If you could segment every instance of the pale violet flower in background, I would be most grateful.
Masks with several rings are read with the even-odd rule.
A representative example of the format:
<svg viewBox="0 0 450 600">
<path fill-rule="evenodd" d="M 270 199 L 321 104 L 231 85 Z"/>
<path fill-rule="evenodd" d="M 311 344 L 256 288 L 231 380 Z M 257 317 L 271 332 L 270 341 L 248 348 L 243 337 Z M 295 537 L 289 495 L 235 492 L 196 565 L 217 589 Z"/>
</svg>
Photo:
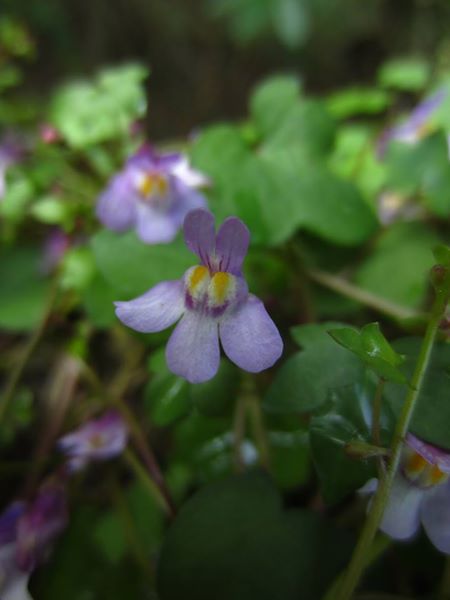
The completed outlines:
<svg viewBox="0 0 450 600">
<path fill-rule="evenodd" d="M 52 482 L 42 486 L 34 500 L 28 503 L 22 502 L 14 502 L 0 516 L 0 600 L 32 600 L 27 588 L 30 575 L 38 565 L 46 559 L 55 541 L 67 524 L 67 511 L 65 491 L 61 484 L 56 482 Z"/>
<path fill-rule="evenodd" d="M 54 227 L 50 231 L 47 236 L 44 243 L 43 253 L 41 261 L 41 271 L 45 274 L 49 274 L 57 269 L 61 263 L 67 251 L 71 245 L 71 240 L 68 234 L 65 233 L 64 230 L 58 227 Z"/>
<path fill-rule="evenodd" d="M 193 209 L 207 207 L 206 199 L 197 189 L 208 184 L 208 179 L 190 167 L 186 157 L 179 153 L 159 154 L 149 147 L 144 146 L 128 160 L 123 170 L 113 177 L 107 188 L 100 196 L 97 207 L 97 217 L 107 228 L 120 232 L 134 228 L 139 238 L 147 244 L 166 243 L 172 241 L 181 227 L 186 214 Z"/>
<path fill-rule="evenodd" d="M 421 522 L 431 542 L 443 553 L 450 554 L 450 453 L 423 441 L 409 433 L 406 440 L 400 467 L 395 477 L 380 527 L 382 531 L 391 537 L 398 540 L 406 540 L 414 536 L 418 532 Z M 375 492 L 378 483 L 376 479 L 368 482 L 361 492 Z"/>
<path fill-rule="evenodd" d="M 415 144 L 430 132 L 430 128 L 432 117 L 435 112 L 441 105 L 446 98 L 448 94 L 446 90 L 441 90 L 424 100 L 412 111 L 407 119 L 402 123 L 386 130 L 381 136 L 378 147 L 378 154 L 380 158 L 383 158 L 391 141 L 399 141 L 408 144 Z"/>
<path fill-rule="evenodd" d="M 6 134 L 0 141 L 0 201 L 2 200 L 6 192 L 6 174 L 8 169 L 13 165 L 19 162 L 23 158 L 25 150 L 23 143 L 13 134 Z"/>
<path fill-rule="evenodd" d="M 89 421 L 76 430 L 64 436 L 59 440 L 58 445 L 60 449 L 68 458 L 68 466 L 70 471 L 77 471 L 83 468 L 91 461 L 100 461 L 107 460 L 121 454 L 127 444 L 128 432 L 127 428 L 120 414 L 114 410 L 110 410 L 97 419 Z"/>
<path fill-rule="evenodd" d="M 199 209 L 188 214 L 184 222 L 185 245 L 200 258 L 200 265 L 191 267 L 180 280 L 162 282 L 138 298 L 127 302 L 116 302 L 116 314 L 123 323 L 137 331 L 146 333 L 159 332 L 179 321 L 169 340 L 166 350 L 166 360 L 171 371 L 193 383 L 203 382 L 213 378 L 218 369 L 220 358 L 219 339 L 228 358 L 244 370 L 251 372 L 259 372 L 272 366 L 282 353 L 283 345 L 279 332 L 259 299 L 248 292 L 247 284 L 240 271 L 249 246 L 249 231 L 242 221 L 235 217 L 226 218 L 216 236 L 213 215 L 208 211 Z"/>
</svg>

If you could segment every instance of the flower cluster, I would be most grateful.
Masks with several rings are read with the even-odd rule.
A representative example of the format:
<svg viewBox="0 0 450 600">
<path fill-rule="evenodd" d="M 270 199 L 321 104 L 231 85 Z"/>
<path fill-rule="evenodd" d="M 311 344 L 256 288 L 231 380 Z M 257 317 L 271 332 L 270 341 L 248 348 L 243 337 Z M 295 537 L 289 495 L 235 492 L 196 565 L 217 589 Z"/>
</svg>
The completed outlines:
<svg viewBox="0 0 450 600">
<path fill-rule="evenodd" d="M 430 539 L 437 549 L 450 555 L 450 453 L 444 451 L 408 433 L 399 470 L 396 474 L 380 527 L 382 531 L 394 539 L 403 540 L 409 539 L 417 533 L 421 523 Z M 371 480 L 362 490 L 368 492 L 374 492 L 377 486 L 377 480 Z"/>
<path fill-rule="evenodd" d="M 31 502 L 27 503 L 20 501 L 15 502 L 8 507 L 0 517 L 0 597 L 4 600 L 26 600 L 30 598 L 27 590 L 28 580 L 35 567 L 44 560 L 56 539 L 66 526 L 67 516 L 66 496 L 61 482 L 52 481 L 41 487 L 35 499 Z"/>
<path fill-rule="evenodd" d="M 158 154 L 148 146 L 144 146 L 135 155 L 130 158 L 122 171 L 115 175 L 99 199 L 97 207 L 97 217 L 107 228 L 120 232 L 134 228 L 142 241 L 149 244 L 166 243 L 172 241 L 181 227 L 185 217 L 190 210 L 207 206 L 203 195 L 198 192 L 198 188 L 208 183 L 207 178 L 190 167 L 186 158 L 179 153 Z"/>
<path fill-rule="evenodd" d="M 167 364 L 172 371 L 193 383 L 203 382 L 212 378 L 217 372 L 220 360 L 219 339 L 226 354 L 236 365 L 249 372 L 258 372 L 272 366 L 282 353 L 283 344 L 277 328 L 267 313 L 262 302 L 249 292 L 241 270 L 249 243 L 249 231 L 242 221 L 235 217 L 226 218 L 216 236 L 213 215 L 205 210 L 199 209 L 189 213 L 184 222 L 184 235 L 187 246 L 200 259 L 200 265 L 191 267 L 180 280 L 162 282 L 134 300 L 116 303 L 116 314 L 123 323 L 139 332 L 157 332 L 165 329 L 181 319 L 171 336 L 166 349 Z"/>
<path fill-rule="evenodd" d="M 68 469 L 72 472 L 78 471 L 85 467 L 90 461 L 104 461 L 119 455 L 125 448 L 127 441 L 128 433 L 127 428 L 121 416 L 116 411 L 110 410 L 97 419 L 89 421 L 76 430 L 64 436 L 59 440 L 58 445 L 60 449 L 68 458 Z"/>
</svg>

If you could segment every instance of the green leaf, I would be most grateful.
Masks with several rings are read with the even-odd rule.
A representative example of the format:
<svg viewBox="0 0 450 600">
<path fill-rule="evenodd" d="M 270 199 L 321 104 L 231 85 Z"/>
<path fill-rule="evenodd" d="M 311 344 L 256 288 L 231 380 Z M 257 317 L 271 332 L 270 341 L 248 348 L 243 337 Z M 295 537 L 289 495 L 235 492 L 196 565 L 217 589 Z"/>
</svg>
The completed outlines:
<svg viewBox="0 0 450 600">
<path fill-rule="evenodd" d="M 390 96 L 386 91 L 375 88 L 354 87 L 334 93 L 327 99 L 327 108 L 332 116 L 338 119 L 344 119 L 361 114 L 365 114 L 369 115 L 381 113 L 387 109 L 391 102 Z"/>
<path fill-rule="evenodd" d="M 0 297 L 0 326 L 7 330 L 30 330 L 36 327 L 43 316 L 49 293 L 49 283 L 40 273 L 42 257 L 39 248 L 25 247 L 2 250 L 0 265 L 0 278 L 2 290 Z"/>
<path fill-rule="evenodd" d="M 422 60 L 407 58 L 405 59 L 395 59 L 384 63 L 378 72 L 378 83 L 382 86 L 402 91 L 410 91 L 414 92 L 422 90 L 427 85 L 431 72 L 429 64 Z"/>
<path fill-rule="evenodd" d="M 165 280 L 180 279 L 186 270 L 196 262 L 195 258 L 186 248 L 182 240 L 178 238 L 172 244 L 154 245 L 147 245 L 138 239 L 135 233 L 117 234 L 107 230 L 102 230 L 92 238 L 91 244 L 98 269 L 107 282 L 119 293 L 117 300 L 128 299 L 141 294 L 158 283 Z"/>
<path fill-rule="evenodd" d="M 99 273 L 96 273 L 83 293 L 82 299 L 87 314 L 90 320 L 96 327 L 103 328 L 109 328 L 116 320 L 113 302 L 117 300 L 117 293 L 106 281 Z"/>
<path fill-rule="evenodd" d="M 300 83 L 297 77 L 284 75 L 279 75 L 267 79 L 257 86 L 250 100 L 250 113 L 256 125 L 263 136 L 269 135 L 277 129 L 283 121 L 287 112 L 298 102 L 300 93 Z"/>
<path fill-rule="evenodd" d="M 296 0 L 277 0 L 274 6 L 273 25 L 276 33 L 281 41 L 289 48 L 295 48 L 303 44 L 307 39 L 310 29 L 310 19 L 306 4 L 304 2 Z"/>
<path fill-rule="evenodd" d="M 102 71 L 93 82 L 79 82 L 70 84 L 60 90 L 54 100 L 50 113 L 50 119 L 62 134 L 70 145 L 76 148 L 83 148 L 90 145 L 99 143 L 126 134 L 132 121 L 145 114 L 146 102 L 142 81 L 147 75 L 147 70 L 138 65 L 127 65 Z"/>
<path fill-rule="evenodd" d="M 435 247 L 433 251 L 433 254 L 437 263 L 441 264 L 445 266 L 450 266 L 450 247 L 442 244 Z"/>
<path fill-rule="evenodd" d="M 152 420 L 157 426 L 163 427 L 169 425 L 175 421 L 189 413 L 191 406 L 191 401 L 189 395 L 189 385 L 187 381 L 173 374 L 167 367 L 165 356 L 165 348 L 153 353 L 149 360 L 148 367 L 151 374 L 151 379 L 146 388 L 145 395 L 145 406 L 149 409 Z"/>
<path fill-rule="evenodd" d="M 448 425 L 450 421 L 450 348 L 448 344 L 438 343 L 434 346 L 431 358 L 419 396 L 412 420 L 410 429 L 414 434 L 431 443 L 450 450 L 450 431 Z M 405 338 L 394 342 L 394 349 L 407 357 L 402 369 L 406 376 L 410 379 L 415 366 L 422 340 L 415 338 Z M 386 399 L 394 412 L 398 417 L 406 395 L 406 391 L 404 387 L 392 383 L 386 385 Z"/>
<path fill-rule="evenodd" d="M 371 443 L 371 421 L 372 405 L 376 387 L 367 383 L 363 385 L 359 383 L 331 392 L 330 397 L 330 410 L 325 414 L 313 417 L 310 426 L 310 442 L 312 455 L 321 483 L 322 492 L 327 503 L 334 503 L 339 501 L 348 494 L 362 486 L 371 477 L 375 475 L 374 462 L 357 460 L 348 456 L 345 451 L 345 445 L 352 441 Z M 382 440 L 389 442 L 394 422 L 392 413 L 388 407 L 384 406 L 382 414 L 381 424 Z"/>
<path fill-rule="evenodd" d="M 206 416 L 215 417 L 231 414 L 236 401 L 237 393 L 240 379 L 238 369 L 227 360 L 222 360 L 217 375 L 212 379 L 204 383 L 190 386 L 190 395 L 194 404 L 200 413 Z"/>
<path fill-rule="evenodd" d="M 31 209 L 31 214 L 39 221 L 46 224 L 53 224 L 64 225 L 70 222 L 73 211 L 73 207 L 56 197 L 50 195 L 39 199 L 39 200 L 34 203 Z"/>
<path fill-rule="evenodd" d="M 409 307 L 418 307 L 424 300 L 428 285 L 428 273 L 433 264 L 432 249 L 439 240 L 433 232 L 421 223 L 404 223 L 396 223 L 383 233 L 378 239 L 372 253 L 358 271 L 356 277 L 356 283 L 365 289 L 385 298 Z"/>
<path fill-rule="evenodd" d="M 404 358 L 395 352 L 380 330 L 378 323 L 372 323 L 365 326 L 359 331 L 349 327 L 329 330 L 329 333 L 334 340 L 344 347 L 353 352 L 381 378 L 399 383 L 406 383 L 406 379 L 404 375 L 397 367 L 403 363 Z"/>
<path fill-rule="evenodd" d="M 61 275 L 60 279 L 61 287 L 66 290 L 75 290 L 83 292 L 89 286 L 95 275 L 95 264 L 93 254 L 91 248 L 84 246 L 69 248 L 65 253 L 61 262 Z"/>
<path fill-rule="evenodd" d="M 268 479 L 259 473 L 252 473 L 241 477 L 230 478 L 204 488 L 186 503 L 168 533 L 161 552 L 157 582 L 161 600 L 189 599 L 202 600 L 272 600 L 280 597 L 280 589 L 284 600 L 318 600 L 345 560 L 349 550 L 348 539 L 315 514 L 307 511 L 282 511 L 280 498 Z M 318 568 L 321 574 L 320 578 L 315 577 Z"/>
<path fill-rule="evenodd" d="M 448 158 L 448 150 L 447 137 L 443 132 L 439 131 L 412 145 L 399 142 L 391 143 L 387 156 L 387 185 L 405 195 L 420 194 L 426 207 L 433 213 L 440 217 L 448 217 L 450 213 L 450 201 L 447 190 L 450 185 L 450 164 Z"/>
<path fill-rule="evenodd" d="M 330 391 L 359 380 L 364 370 L 360 360 L 349 351 L 340 347 L 330 338 L 324 326 L 317 326 L 317 337 L 312 338 L 312 326 L 308 326 L 308 342 L 303 351 L 295 354 L 285 362 L 277 372 L 273 382 L 264 400 L 264 408 L 271 412 L 309 412 L 317 409 L 324 404 Z M 297 335 L 301 328 L 297 328 Z"/>
</svg>

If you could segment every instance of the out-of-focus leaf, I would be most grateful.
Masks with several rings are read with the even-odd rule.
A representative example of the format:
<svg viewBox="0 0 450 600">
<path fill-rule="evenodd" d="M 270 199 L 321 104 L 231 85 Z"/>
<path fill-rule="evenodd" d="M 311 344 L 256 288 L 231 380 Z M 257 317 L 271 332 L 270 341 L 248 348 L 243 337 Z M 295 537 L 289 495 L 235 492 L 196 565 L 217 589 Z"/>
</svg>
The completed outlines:
<svg viewBox="0 0 450 600">
<path fill-rule="evenodd" d="M 102 328 L 106 328 L 112 325 L 116 320 L 113 303 L 117 300 L 117 293 L 106 281 L 99 273 L 95 274 L 84 291 L 82 297 L 84 306 L 91 322 L 97 327 Z"/>
<path fill-rule="evenodd" d="M 428 81 L 431 73 L 429 64 L 422 60 L 406 58 L 408 59 L 395 59 L 384 63 L 378 72 L 378 80 L 380 85 L 385 87 L 392 88 L 403 91 L 419 91 L 424 88 Z"/>
<path fill-rule="evenodd" d="M 115 300 L 125 300 L 141 294 L 157 283 L 165 280 L 180 279 L 186 270 L 196 262 L 196 258 L 187 250 L 180 238 L 170 244 L 154 245 L 147 245 L 140 241 L 134 232 L 123 234 L 117 234 L 107 230 L 102 230 L 94 236 L 91 243 L 97 267 L 105 279 L 120 295 Z"/>
<path fill-rule="evenodd" d="M 286 361 L 278 370 L 271 386 L 264 400 L 264 406 L 268 411 L 277 413 L 290 412 L 302 413 L 316 410 L 326 401 L 329 391 L 347 385 L 360 379 L 363 372 L 363 367 L 360 360 L 349 351 L 340 347 L 330 338 L 324 326 L 317 326 L 317 335 L 312 333 L 312 326 L 308 326 L 308 341 L 303 351 L 297 353 Z"/>
<path fill-rule="evenodd" d="M 206 416 L 215 417 L 226 415 L 231 413 L 236 401 L 240 377 L 238 369 L 227 360 L 222 360 L 217 374 L 214 378 L 207 382 L 190 386 L 190 395 L 194 404 L 199 412 Z"/>
<path fill-rule="evenodd" d="M 0 326 L 7 330 L 30 330 L 37 326 L 43 315 L 49 292 L 49 282 L 44 279 L 41 272 L 42 262 L 40 249 L 31 247 L 18 247 L 9 249 L 3 249 L 1 253 L 0 268 L 0 278 L 2 291 L 0 295 Z"/>
<path fill-rule="evenodd" d="M 431 230 L 419 223 L 397 223 L 383 233 L 379 238 L 371 254 L 358 271 L 356 277 L 356 282 L 362 287 L 380 296 L 409 307 L 417 307 L 424 299 L 427 288 L 428 273 L 433 264 L 432 249 L 439 240 Z"/>
<path fill-rule="evenodd" d="M 430 363 L 428 367 L 411 423 L 411 431 L 418 436 L 431 443 L 450 450 L 450 430 L 448 426 L 450 419 L 450 348 L 449 344 L 437 343 L 434 347 Z M 405 364 L 401 367 L 408 379 L 412 375 L 419 352 L 421 340 L 417 338 L 405 338 L 395 342 L 394 347 L 396 351 L 406 356 Z M 405 387 L 390 383 L 386 385 L 386 398 L 393 411 L 398 417 L 406 395 Z"/>
<path fill-rule="evenodd" d="M 166 537 L 159 564 L 158 591 L 162 600 L 178 599 L 214 600 L 272 600 L 282 594 L 284 600 L 294 599 L 315 600 L 320 597 L 345 560 L 349 540 L 320 517 L 307 511 L 291 511 L 283 512 L 279 496 L 267 478 L 256 472 L 242 477 L 229 478 L 203 489 L 187 502 Z"/>
<path fill-rule="evenodd" d="M 326 103 L 328 110 L 335 118 L 344 119 L 361 114 L 366 114 L 370 115 L 380 113 L 386 110 L 390 104 L 391 100 L 390 96 L 386 91 L 375 88 L 353 87 L 333 94 L 329 97 Z"/>
<path fill-rule="evenodd" d="M 298 0 L 277 0 L 274 5 L 273 25 L 276 33 L 281 41 L 289 48 L 295 48 L 303 44 L 306 40 L 308 36 L 310 28 L 310 19 L 306 3 Z"/>
<path fill-rule="evenodd" d="M 61 271 L 60 282 L 63 289 L 70 290 L 84 291 L 89 286 L 95 275 L 95 265 L 94 258 L 91 248 L 84 246 L 79 246 L 67 250 L 62 258 L 60 270 Z"/>
<path fill-rule="evenodd" d="M 50 119 L 62 134 L 70 145 L 76 148 L 81 148 L 95 144 L 126 134 L 132 121 L 142 116 L 146 108 L 146 102 L 142 82 L 147 75 L 146 69 L 138 65 L 129 65 L 102 71 L 93 82 L 79 82 L 70 84 L 60 90 L 54 99 L 50 114 Z"/>
<path fill-rule="evenodd" d="M 276 130 L 284 119 L 287 112 L 299 101 L 300 87 L 300 83 L 297 77 L 285 75 L 280 75 L 269 78 L 258 85 L 253 94 L 250 101 L 250 112 L 260 132 L 265 136 Z"/>
<path fill-rule="evenodd" d="M 152 420 L 157 426 L 166 426 L 186 415 L 191 410 L 191 403 L 189 395 L 189 385 L 187 381 L 173 374 L 167 367 L 165 356 L 165 350 L 163 349 L 152 354 L 149 361 L 148 367 L 151 374 L 151 378 L 145 393 L 145 404 L 149 408 Z"/>
</svg>

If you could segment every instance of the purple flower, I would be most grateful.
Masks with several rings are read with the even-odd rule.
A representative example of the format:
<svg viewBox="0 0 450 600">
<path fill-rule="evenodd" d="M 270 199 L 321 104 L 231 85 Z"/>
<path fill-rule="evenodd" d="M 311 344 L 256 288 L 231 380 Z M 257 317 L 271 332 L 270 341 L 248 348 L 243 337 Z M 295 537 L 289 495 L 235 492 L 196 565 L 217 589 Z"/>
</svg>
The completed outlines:
<svg viewBox="0 0 450 600">
<path fill-rule="evenodd" d="M 439 108 L 442 103 L 447 96 L 446 90 L 441 90 L 423 101 L 412 111 L 406 121 L 385 131 L 382 135 L 378 145 L 378 154 L 380 158 L 383 158 L 390 142 L 394 140 L 410 144 L 415 144 L 429 131 L 430 119 L 435 111 Z"/>
<path fill-rule="evenodd" d="M 0 517 L 0 596 L 2 600 L 25 600 L 30 599 L 27 588 L 29 576 L 37 565 L 46 557 L 54 541 L 67 524 L 67 513 L 65 492 L 59 483 L 53 482 L 42 487 L 33 501 L 27 504 L 23 502 L 13 502 Z"/>
<path fill-rule="evenodd" d="M 172 325 L 182 317 L 170 338 L 166 350 L 166 357 L 169 369 L 192 383 L 199 383 L 211 379 L 217 372 L 220 358 L 219 339 L 226 354 L 236 365 L 249 372 L 258 372 L 271 366 L 281 356 L 283 344 L 277 328 L 267 313 L 262 302 L 248 291 L 241 269 L 249 244 L 249 231 L 242 221 L 235 217 L 226 218 L 216 236 L 213 215 L 208 211 L 199 209 L 189 213 L 184 222 L 184 233 L 186 246 L 199 257 L 201 265 L 189 268 L 181 280 L 162 282 L 134 300 L 116 303 L 116 314 L 123 323 L 140 332 L 158 332 Z"/>
<path fill-rule="evenodd" d="M 0 200 L 2 200 L 6 191 L 6 173 L 9 167 L 19 162 L 23 157 L 25 149 L 23 145 L 13 133 L 4 136 L 4 137 L 0 142 Z"/>
<path fill-rule="evenodd" d="M 408 433 L 400 467 L 395 477 L 380 527 L 382 531 L 394 539 L 405 540 L 415 535 L 422 523 L 428 536 L 437 549 L 450 555 L 450 454 Z M 362 491 L 374 492 L 377 486 L 377 480 L 371 480 Z"/>
<path fill-rule="evenodd" d="M 120 414 L 112 410 L 106 413 L 99 418 L 88 422 L 73 432 L 66 435 L 59 440 L 58 445 L 65 455 L 69 457 L 69 469 L 72 471 L 77 471 L 81 469 L 90 461 L 100 461 L 109 459 L 118 455 L 124 450 L 127 442 L 128 432 L 125 424 Z"/>
<path fill-rule="evenodd" d="M 145 145 L 141 150 L 129 159 L 124 169 L 111 180 L 107 188 L 100 196 L 97 207 L 97 217 L 107 227 L 119 233 L 135 227 L 139 239 L 149 244 L 171 242 L 181 227 L 185 216 L 191 210 L 206 206 L 206 200 L 195 188 L 207 184 L 208 180 L 201 174 L 190 168 L 187 160 L 182 154 L 158 154 Z"/>
<path fill-rule="evenodd" d="M 60 264 L 65 254 L 70 247 L 71 243 L 70 237 L 59 227 L 55 227 L 50 232 L 45 240 L 41 265 L 42 273 L 48 274 L 56 270 Z"/>
</svg>

